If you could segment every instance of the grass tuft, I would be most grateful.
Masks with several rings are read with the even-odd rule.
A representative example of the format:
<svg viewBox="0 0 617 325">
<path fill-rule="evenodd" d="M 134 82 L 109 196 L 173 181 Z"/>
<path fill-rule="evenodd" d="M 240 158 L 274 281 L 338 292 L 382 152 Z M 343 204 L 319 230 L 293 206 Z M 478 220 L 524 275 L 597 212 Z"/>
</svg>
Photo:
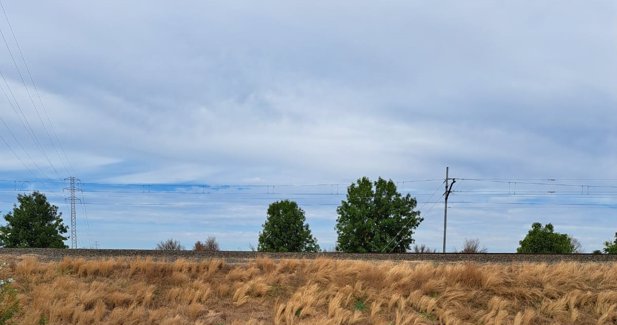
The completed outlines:
<svg viewBox="0 0 617 325">
<path fill-rule="evenodd" d="M 0 270 L 0 279 L 14 279 L 12 283 L 3 283 L 0 289 L 0 322 L 20 324 L 256 324 L 452 324 L 614 324 L 617 320 L 617 264 L 543 263 L 497 264 L 339 261 L 321 258 L 316 260 L 274 260 L 262 258 L 243 264 L 228 264 L 218 259 L 198 261 L 182 260 L 167 262 L 151 259 L 110 259 L 92 260 L 67 258 L 58 262 L 47 262 L 28 257 L 4 263 Z"/>
</svg>

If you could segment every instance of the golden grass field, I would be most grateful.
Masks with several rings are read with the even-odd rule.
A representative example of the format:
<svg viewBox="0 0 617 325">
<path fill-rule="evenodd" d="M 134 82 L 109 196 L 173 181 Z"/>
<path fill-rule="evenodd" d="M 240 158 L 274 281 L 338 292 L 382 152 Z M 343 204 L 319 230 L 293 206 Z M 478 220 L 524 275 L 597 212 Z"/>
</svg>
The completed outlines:
<svg viewBox="0 0 617 325">
<path fill-rule="evenodd" d="M 43 262 L 31 257 L 5 261 L 0 270 L 1 279 L 15 279 L 11 284 L 19 307 L 8 323 L 23 324 L 343 324 L 617 324 L 617 264 L 571 263 L 547 264 L 483 264 L 411 262 L 376 262 L 321 259 L 313 260 L 285 260 L 257 259 L 245 264 L 230 265 L 221 260 L 178 260 L 173 263 L 148 259 L 114 259 L 100 260 L 68 259 L 58 262 Z M 4 313 L 12 302 L 8 294 L 0 300 L 0 311 Z"/>
</svg>

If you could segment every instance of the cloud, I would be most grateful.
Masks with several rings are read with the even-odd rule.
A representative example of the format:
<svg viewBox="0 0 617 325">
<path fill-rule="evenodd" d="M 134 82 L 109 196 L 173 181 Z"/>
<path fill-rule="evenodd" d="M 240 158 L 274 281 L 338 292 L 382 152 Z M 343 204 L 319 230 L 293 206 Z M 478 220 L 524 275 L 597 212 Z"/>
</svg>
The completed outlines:
<svg viewBox="0 0 617 325">
<path fill-rule="evenodd" d="M 66 168 L 85 182 L 115 184 L 143 183 L 228 184 L 347 184 L 364 175 L 402 180 L 442 178 L 444 166 L 451 166 L 453 175 L 471 178 L 617 178 L 616 130 L 617 79 L 615 3 L 576 4 L 552 1 L 539 3 L 447 2 L 440 6 L 417 1 L 396 1 L 378 5 L 366 2 L 290 3 L 278 1 L 225 3 L 190 1 L 171 6 L 163 1 L 86 3 L 72 0 L 59 3 L 22 2 L 7 4 L 6 8 L 45 105 L 57 142 L 39 119 L 6 51 L 0 66 L 42 145 L 38 146 L 19 117 L 4 100 L 2 115 L 24 150 L 4 128 L 0 133 L 22 160 L 1 143 L 0 177 L 11 180 L 53 175 L 49 161 L 62 170 L 52 178 L 64 178 Z M 191 200 L 157 210 L 129 204 L 100 198 L 101 207 L 110 206 L 114 226 L 133 215 L 144 224 L 170 220 L 174 208 L 182 208 L 186 222 L 197 222 L 198 209 Z M 254 228 L 240 232 L 257 234 L 268 200 L 253 204 L 222 197 L 217 208 L 209 206 L 204 215 L 208 227 L 217 223 L 238 228 L 219 219 L 218 213 L 247 219 Z M 328 244 L 333 243 L 336 200 L 313 201 L 300 197 L 307 205 L 307 217 Z M 501 216 L 524 231 L 529 219 L 516 219 L 525 213 L 498 200 L 485 202 L 488 208 L 462 208 L 461 216 L 486 220 Z M 439 208 L 432 208 L 418 237 L 438 247 Z M 491 225 L 498 231 L 488 244 L 497 249 L 512 249 L 505 242 L 510 224 Z M 421 197 L 430 196 L 436 185 L 413 189 Z M 106 208 L 96 208 L 91 214 L 93 220 L 105 220 Z M 453 240 L 470 234 L 455 224 Z M 583 224 L 583 219 L 572 218 L 572 224 Z M 217 234 L 233 239 L 220 229 Z"/>
</svg>

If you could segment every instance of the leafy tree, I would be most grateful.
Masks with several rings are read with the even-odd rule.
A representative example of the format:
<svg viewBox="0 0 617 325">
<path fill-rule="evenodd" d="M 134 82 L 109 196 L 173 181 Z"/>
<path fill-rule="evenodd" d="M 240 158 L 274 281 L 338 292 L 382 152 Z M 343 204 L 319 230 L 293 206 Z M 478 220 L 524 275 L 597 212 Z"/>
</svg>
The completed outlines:
<svg viewBox="0 0 617 325">
<path fill-rule="evenodd" d="M 617 254 L 617 233 L 615 233 L 615 239 L 612 243 L 608 241 L 604 242 L 605 248 L 603 249 L 604 253 L 611 254 Z"/>
<path fill-rule="evenodd" d="M 554 232 L 553 224 L 548 223 L 543 227 L 541 223 L 533 223 L 531 229 L 523 240 L 519 241 L 520 245 L 517 249 L 517 253 L 545 253 L 562 254 L 573 253 L 575 249 L 570 236 Z"/>
<path fill-rule="evenodd" d="M 373 184 L 366 176 L 347 187 L 347 197 L 337 209 L 338 216 L 336 227 L 338 235 L 337 250 L 345 252 L 356 252 L 360 253 L 373 252 L 406 252 L 414 241 L 412 237 L 414 229 L 423 221 L 419 211 L 413 211 L 417 203 L 415 199 L 408 194 L 404 197 L 399 193 L 393 181 L 380 178 Z"/>
<path fill-rule="evenodd" d="M 0 245 L 9 248 L 22 247 L 45 248 L 68 248 L 63 241 L 69 238 L 61 235 L 67 233 L 68 227 L 63 224 L 62 214 L 58 212 L 58 207 L 49 203 L 45 195 L 37 191 L 29 195 L 20 194 L 16 197 L 20 206 L 14 205 L 13 211 L 3 216 L 7 223 L 5 226 L 0 227 Z"/>
<path fill-rule="evenodd" d="M 157 244 L 156 249 L 157 250 L 184 250 L 184 248 L 179 241 L 178 241 L 174 239 L 167 239 L 169 240 L 162 241 Z"/>
<path fill-rule="evenodd" d="M 258 245 L 258 251 L 277 252 L 315 252 L 319 251 L 319 247 L 308 226 L 305 222 L 305 215 L 303 210 L 294 201 L 284 200 L 271 203 L 267 211 L 267 219 L 263 226 L 263 231 L 259 234 Z"/>
</svg>

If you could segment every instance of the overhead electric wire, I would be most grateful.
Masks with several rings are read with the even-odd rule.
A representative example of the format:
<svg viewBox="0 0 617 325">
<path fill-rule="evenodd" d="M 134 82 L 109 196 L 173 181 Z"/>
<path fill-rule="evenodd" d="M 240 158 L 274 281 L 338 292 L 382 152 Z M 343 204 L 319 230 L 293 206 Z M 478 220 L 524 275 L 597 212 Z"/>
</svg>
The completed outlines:
<svg viewBox="0 0 617 325">
<path fill-rule="evenodd" d="M 283 184 L 271 185 L 256 185 L 248 184 L 242 185 L 222 184 L 214 185 L 180 184 L 169 183 L 163 184 L 136 184 L 102 183 L 92 182 L 82 184 L 84 191 L 92 193 L 117 193 L 130 194 L 149 193 L 153 195 L 178 194 L 195 195 L 239 195 L 292 196 L 303 196 L 308 197 L 327 196 L 344 197 L 346 192 L 331 188 L 331 183 L 323 184 L 295 184 L 289 191 L 282 189 L 286 186 L 292 186 Z M 617 195 L 617 191 L 609 190 L 616 187 L 607 185 L 602 187 L 589 184 L 589 187 L 603 190 L 588 191 L 586 185 L 582 191 L 565 190 L 535 190 L 531 187 L 517 189 L 516 192 L 506 189 L 490 190 L 486 188 L 469 188 L 458 189 L 452 192 L 461 196 L 482 196 L 517 197 L 530 196 L 557 197 L 561 196 L 587 198 L 598 196 L 604 196 Z M 430 194 L 420 187 L 418 188 L 400 188 L 399 192 L 412 194 L 416 196 L 425 196 Z M 47 180 L 36 182 L 40 185 L 62 183 L 54 180 Z M 16 180 L 0 180 L 12 184 Z M 308 190 L 309 187 L 323 187 L 313 190 Z"/>
<path fill-rule="evenodd" d="M 82 206 L 85 219 L 86 223 L 87 233 L 90 233 L 90 228 L 87 210 L 86 207 L 85 197 L 83 191 L 79 191 L 81 192 L 81 198 L 80 202 Z M 92 246 L 91 239 L 88 235 L 88 241 L 90 246 Z"/>
<path fill-rule="evenodd" d="M 32 177 L 36 177 L 35 176 L 33 172 L 26 164 L 17 153 L 13 150 L 12 146 L 8 143 L 2 134 L 0 134 L 0 139 L 7 147 L 11 153 L 15 156 L 31 175 Z"/>
<path fill-rule="evenodd" d="M 389 253 L 393 251 L 400 243 L 403 239 L 402 237 L 391 249 L 389 248 L 392 243 L 401 233 L 403 229 L 403 227 L 396 235 L 395 237 L 390 240 L 382 250 L 382 253 L 388 251 Z M 428 200 L 429 202 L 440 189 L 442 185 L 443 184 L 439 184 L 439 185 L 435 190 L 431 196 L 430 196 Z M 433 209 L 437 202 L 433 202 L 435 203 L 425 212 L 427 214 Z M 414 219 L 410 219 L 405 225 L 406 226 Z M 421 212 L 423 212 L 418 208 L 417 210 Z M 390 249 L 389 251 L 387 250 Z"/>
<path fill-rule="evenodd" d="M 8 132 L 15 143 L 24 153 L 27 157 L 32 165 L 37 170 L 41 177 L 45 178 L 49 178 L 47 174 L 44 171 L 36 162 L 31 156 L 28 150 L 25 149 L 12 130 L 6 122 L 0 115 L 0 121 Z M 28 171 L 34 175 L 31 168 L 26 165 L 26 164 L 12 147 L 8 141 L 3 137 L 3 141 L 18 160 L 22 162 Z M 0 85 L 0 88 L 5 95 L 4 89 Z"/>
<path fill-rule="evenodd" d="M 499 178 L 495 177 L 491 178 L 477 178 L 457 177 L 457 179 L 462 180 L 469 181 L 490 182 L 494 181 L 503 182 L 503 181 L 508 182 L 518 182 L 531 181 L 535 182 L 544 181 L 552 181 L 550 182 L 559 181 L 613 181 L 611 182 L 617 181 L 617 179 L 613 178 L 506 178 Z"/>
<path fill-rule="evenodd" d="M 55 165 L 49 157 L 45 148 L 34 131 L 28 119 L 14 93 L 4 74 L 0 70 L 0 74 L 13 100 L 15 105 L 11 104 L 11 106 L 17 115 L 21 117 L 22 122 L 40 151 L 57 177 L 61 178 Z M 50 134 L 48 129 L 43 120 L 35 102 L 31 94 L 27 83 L 26 82 L 14 56 L 10 46 L 1 27 L 0 30 L 0 35 L 6 47 L 12 62 L 21 80 L 32 105 L 48 137 L 53 144 L 53 139 Z M 5 14 L 4 6 L 2 4 L 2 8 Z M 8 16 L 5 17 L 8 22 Z M 65 169 L 68 170 L 65 165 Z"/>
<path fill-rule="evenodd" d="M 569 184 L 571 183 L 560 183 L 558 182 L 571 181 L 578 181 L 597 182 L 601 181 L 612 182 L 617 182 L 617 180 L 613 179 L 534 179 L 536 180 L 530 179 L 526 180 L 522 179 L 479 179 L 457 178 L 457 180 L 464 181 L 486 182 L 495 183 L 505 184 L 528 185 L 551 186 L 574 187 L 586 186 L 595 187 L 610 187 L 617 188 L 617 185 L 591 185 L 583 183 Z"/>
<path fill-rule="evenodd" d="M 1 70 L 0 71 L 0 76 L 4 82 L 5 86 L 6 86 L 8 91 L 11 96 L 10 97 L 3 91 L 15 113 L 20 117 L 22 123 L 34 142 L 38 147 L 41 152 L 58 178 L 60 178 L 58 172 L 53 163 L 50 159 L 32 128 L 27 118 L 15 96 L 9 84 Z M 11 97 L 14 101 L 14 103 L 11 101 Z"/>
<path fill-rule="evenodd" d="M 589 207 L 608 208 L 613 209 L 617 209 L 617 202 L 612 204 L 610 203 L 556 203 L 536 202 L 538 203 L 530 202 L 493 202 L 489 203 L 477 202 L 452 202 L 452 206 L 456 207 L 458 209 L 471 209 L 484 208 L 497 205 L 498 206 L 533 206 L 535 210 L 535 208 L 551 208 L 557 206 Z M 465 205 L 463 206 L 455 206 L 458 204 Z"/>
<path fill-rule="evenodd" d="M 51 135 L 42 118 L 31 95 L 28 87 L 21 73 L 5 38 L 0 28 L 0 33 L 6 45 L 12 60 L 17 70 L 26 90 L 32 104 L 48 136 L 52 142 L 56 142 L 54 146 L 59 157 L 62 159 L 57 147 L 59 147 L 62 152 L 65 162 L 64 168 L 68 173 L 75 172 L 65 151 L 53 126 L 52 120 L 50 118 L 39 91 L 26 60 L 9 18 L 5 8 L 3 2 L 0 0 L 0 6 L 17 48 L 21 59 L 25 67 L 31 83 L 37 96 L 51 129 L 53 136 Z"/>
<path fill-rule="evenodd" d="M 346 192 L 336 192 L 327 185 L 321 184 L 293 184 L 294 188 L 289 188 L 289 191 L 281 190 L 269 190 L 273 185 L 236 185 L 220 184 L 215 186 L 211 185 L 181 184 L 121 184 L 93 182 L 89 183 L 82 183 L 83 192 L 94 193 L 109 193 L 104 197 L 124 197 L 128 194 L 160 198 L 169 195 L 176 197 L 187 195 L 198 197 L 208 196 L 219 197 L 236 197 L 240 199 L 250 198 L 259 199 L 284 198 L 295 198 L 316 200 L 320 199 L 337 200 L 346 196 Z M 524 190 L 520 189 L 515 193 L 505 190 L 469 189 L 457 189 L 451 193 L 459 196 L 485 198 L 497 197 L 502 198 L 513 197 L 537 197 L 545 202 L 549 199 L 579 199 L 608 198 L 617 197 L 617 191 L 610 191 L 608 185 L 604 190 L 600 191 L 581 192 L 577 191 L 535 191 L 531 187 Z M 408 193 L 416 197 L 434 196 L 436 192 L 427 192 L 425 188 L 399 190 L 404 195 Z M 30 182 L 40 187 L 53 187 L 57 184 L 64 183 L 53 180 L 43 180 Z M 13 180 L 0 180 L 0 189 L 3 181 L 8 187 L 19 181 Z M 321 186 L 324 188 L 306 191 L 300 188 Z M 430 199 L 419 201 L 433 203 Z M 281 188 L 285 186 L 280 184 L 273 186 Z"/>
</svg>

